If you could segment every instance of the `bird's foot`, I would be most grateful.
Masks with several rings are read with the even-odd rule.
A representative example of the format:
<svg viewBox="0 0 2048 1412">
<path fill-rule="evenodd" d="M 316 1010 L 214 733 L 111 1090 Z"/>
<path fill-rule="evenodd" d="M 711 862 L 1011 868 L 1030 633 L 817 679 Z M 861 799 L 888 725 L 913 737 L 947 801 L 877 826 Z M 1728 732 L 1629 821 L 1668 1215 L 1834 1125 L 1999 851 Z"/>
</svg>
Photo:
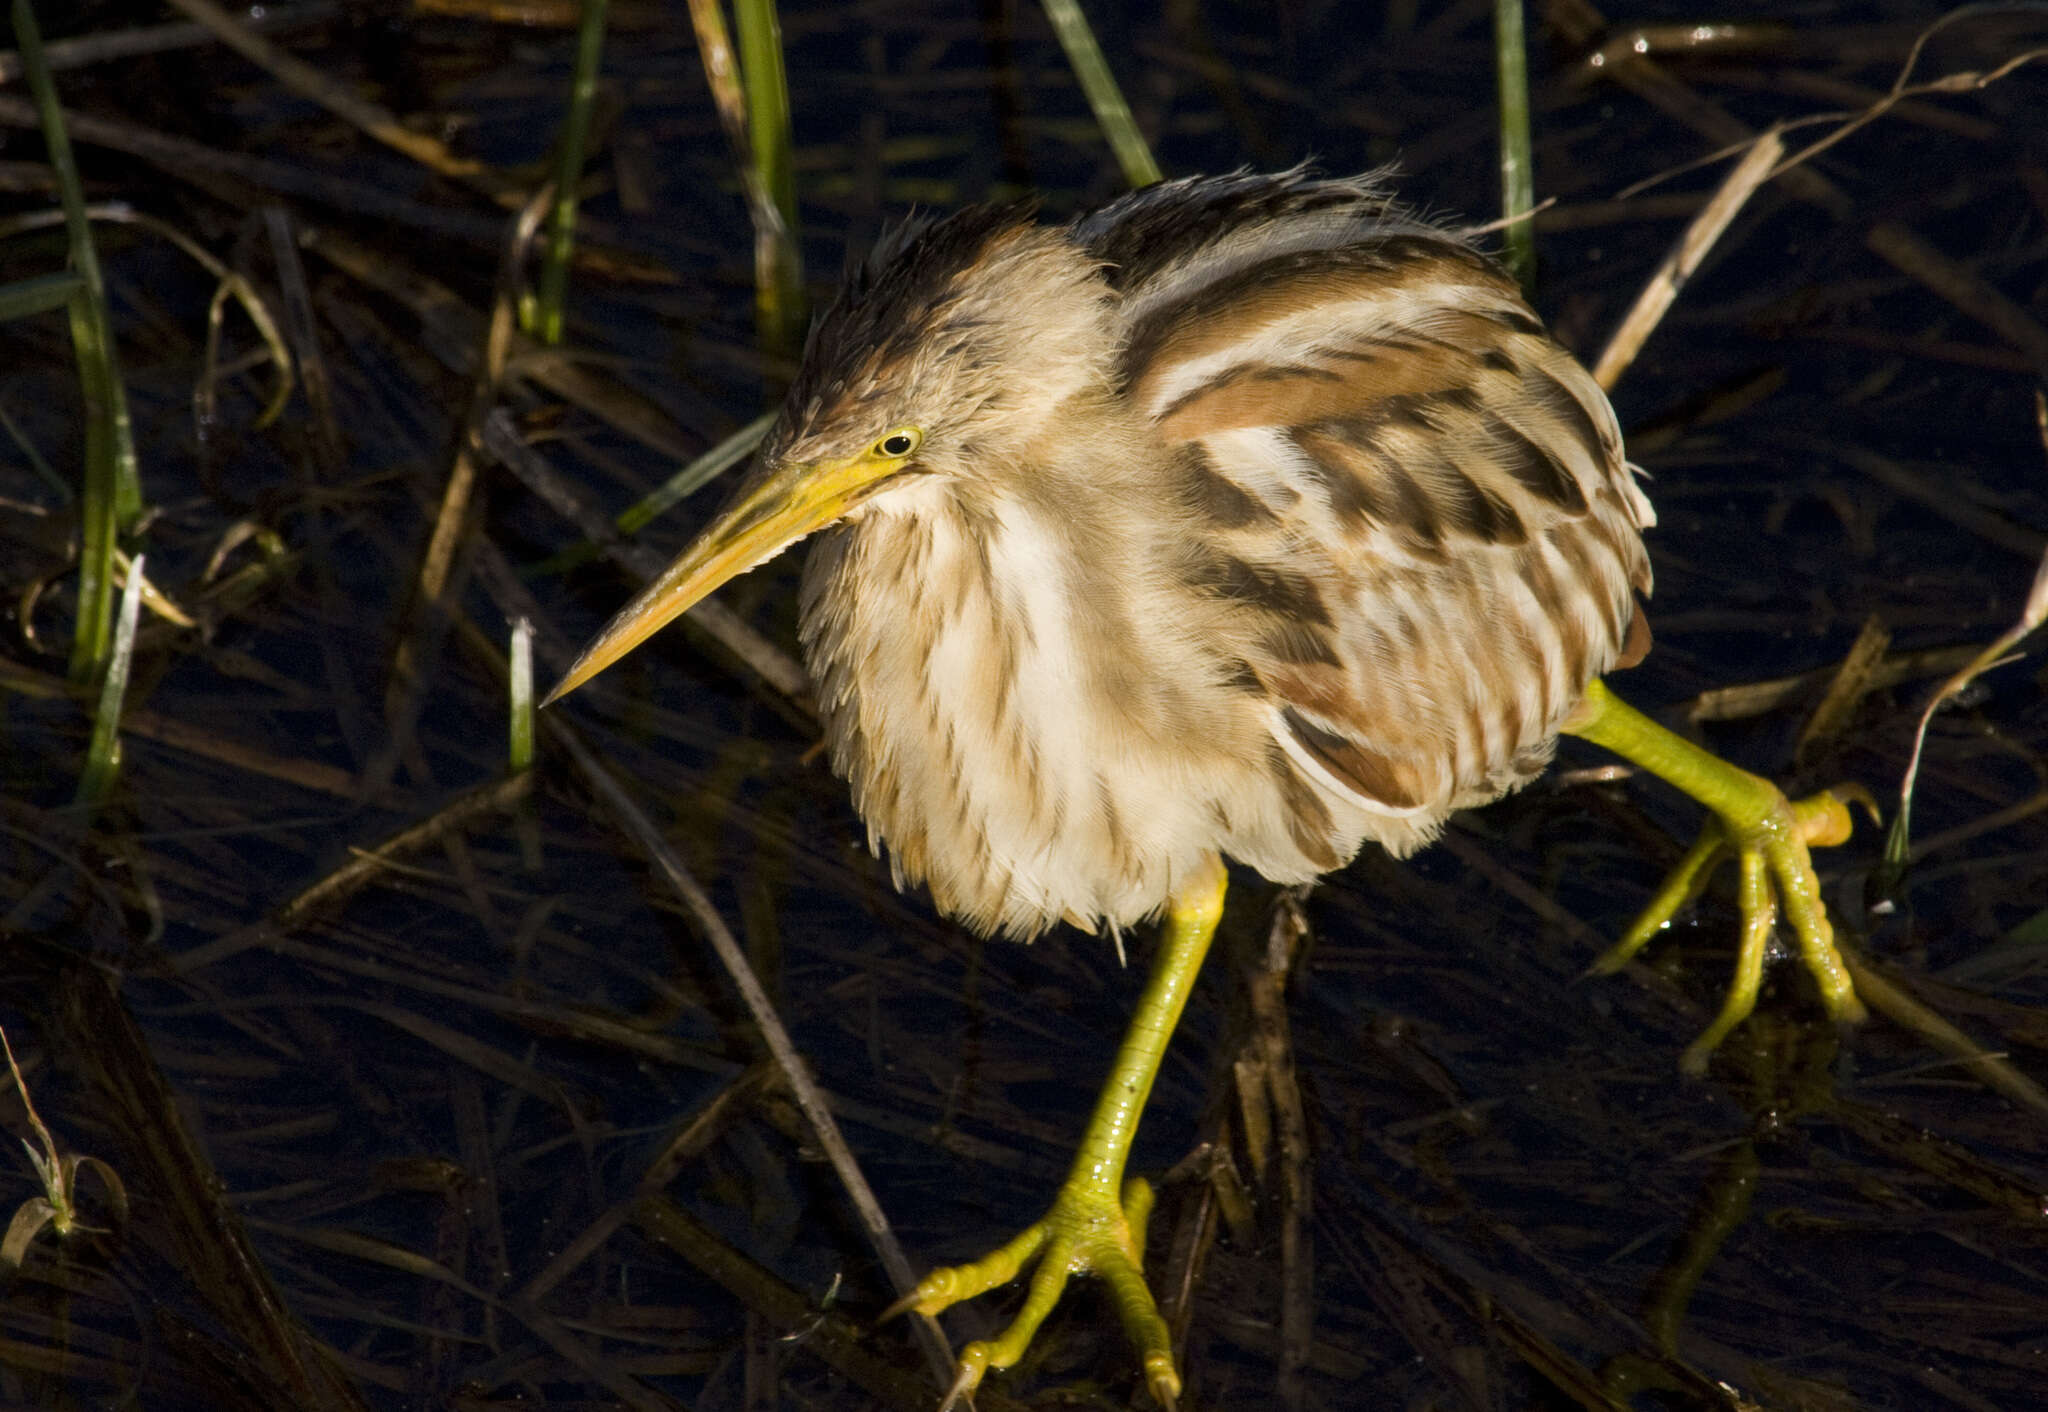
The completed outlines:
<svg viewBox="0 0 2048 1412">
<path fill-rule="evenodd" d="M 1680 1067 L 1689 1074 L 1703 1073 L 1713 1050 L 1755 1007 L 1768 944 L 1782 908 L 1829 1015 L 1839 1021 L 1859 1021 L 1865 1014 L 1835 943 L 1809 850 L 1846 842 L 1853 828 L 1848 805 L 1855 801 L 1877 818 L 1876 803 L 1861 785 L 1842 785 L 1794 802 L 1768 780 L 1725 766 L 1729 787 L 1694 845 L 1623 938 L 1590 968 L 1598 974 L 1618 969 L 1704 889 L 1717 867 L 1731 855 L 1738 864 L 1738 897 L 1742 926 L 1735 976 L 1716 1020 L 1685 1050 Z"/>
<path fill-rule="evenodd" d="M 978 1386 L 987 1372 L 1014 1366 L 1057 1303 L 1071 1275 L 1092 1274 L 1106 1282 L 1128 1336 L 1141 1353 L 1148 1387 L 1157 1404 L 1171 1412 L 1182 1386 L 1171 1351 L 1171 1334 L 1142 1276 L 1145 1229 L 1154 1199 L 1150 1184 L 1135 1178 L 1125 1184 L 1120 1197 L 1079 1171 L 1064 1185 L 1047 1214 L 999 1249 L 972 1263 L 935 1270 L 885 1314 L 885 1318 L 913 1310 L 930 1316 L 1012 1280 L 1035 1261 L 1027 1297 L 1015 1320 L 993 1340 L 972 1342 L 960 1353 L 956 1378 L 939 1412 L 946 1412 Z"/>
</svg>

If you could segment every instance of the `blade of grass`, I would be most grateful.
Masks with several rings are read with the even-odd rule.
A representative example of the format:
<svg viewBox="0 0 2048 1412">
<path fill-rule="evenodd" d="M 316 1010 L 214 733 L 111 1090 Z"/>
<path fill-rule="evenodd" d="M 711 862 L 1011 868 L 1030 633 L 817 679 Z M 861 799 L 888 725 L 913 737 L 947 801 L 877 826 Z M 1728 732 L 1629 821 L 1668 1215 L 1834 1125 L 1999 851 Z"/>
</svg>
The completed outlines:
<svg viewBox="0 0 2048 1412">
<path fill-rule="evenodd" d="M 508 766 L 510 775 L 517 776 L 530 772 L 534 759 L 535 699 L 533 681 L 533 628 L 530 620 L 522 615 L 514 621 L 510 635 L 507 671 L 509 717 Z M 530 873 L 539 873 L 543 866 L 542 841 L 538 816 L 529 799 L 523 799 L 515 809 L 512 824 L 519 846 L 522 864 Z"/>
<path fill-rule="evenodd" d="M 74 272 L 68 271 L 0 285 L 0 320 L 12 320 L 30 317 L 65 307 L 82 288 L 82 279 Z"/>
<path fill-rule="evenodd" d="M 1163 174 L 1139 130 L 1097 40 L 1077 0 L 1042 0 L 1043 7 L 1087 100 L 1117 160 L 1127 183 L 1135 188 L 1160 182 Z"/>
<path fill-rule="evenodd" d="M 1915 733 L 1913 749 L 1900 785 L 1900 802 L 1888 833 L 1883 858 L 1875 878 L 1880 899 L 1893 899 L 1910 861 L 1910 814 L 1926 732 L 1935 711 L 1987 669 L 2004 661 L 2008 653 L 2023 639 L 2048 620 L 2048 553 L 2043 554 L 2019 620 L 1959 671 L 1942 683 L 1924 708 Z M 2048 400 L 2037 390 L 2037 407 L 2043 428 L 2044 442 L 2048 442 Z"/>
<path fill-rule="evenodd" d="M 142 505 L 128 410 L 112 339 L 103 278 L 91 233 L 80 179 L 30 0 L 13 0 L 11 10 L 21 61 L 34 100 L 65 215 L 71 267 L 82 283 L 67 305 L 85 415 L 85 435 L 77 623 L 70 663 L 71 680 L 83 684 L 100 675 L 109 654 L 114 592 L 112 560 L 116 539 L 139 521 Z"/>
<path fill-rule="evenodd" d="M 765 346 L 776 352 L 793 352 L 800 342 L 804 309 L 789 100 L 779 21 L 773 0 L 736 0 L 735 16 L 747 119 L 748 153 L 762 189 L 781 221 L 779 240 L 757 228 L 757 315 Z"/>
<path fill-rule="evenodd" d="M 1653 274 L 1595 362 L 1592 375 L 1604 390 L 1612 390 L 1680 293 L 1749 199 L 1770 176 L 1783 149 L 1782 138 L 1774 127 L 1758 135 L 1741 160 L 1730 171 Z"/>
<path fill-rule="evenodd" d="M 779 412 L 768 412 L 748 423 L 695 458 L 640 501 L 620 513 L 616 521 L 621 534 L 635 533 L 672 506 L 750 455 L 761 444 Z"/>
<path fill-rule="evenodd" d="M 1496 0 L 1494 7 L 1495 51 L 1499 114 L 1504 253 L 1505 263 L 1525 292 L 1532 289 L 1535 271 L 1534 229 L 1528 217 L 1534 203 L 1532 145 L 1523 0 Z"/>
<path fill-rule="evenodd" d="M 720 122 L 730 144 L 755 235 L 755 266 L 757 297 L 757 322 L 767 338 L 773 309 L 779 309 L 783 276 L 776 272 L 787 267 L 790 291 L 801 294 L 801 264 L 792 226 L 778 206 L 754 157 L 747 109 L 748 97 L 740 75 L 740 68 L 719 0 L 689 0 L 689 9 L 707 81 Z"/>
<path fill-rule="evenodd" d="M 510 719 L 509 732 L 509 769 L 515 773 L 531 769 L 534 750 L 534 705 L 532 659 L 533 627 L 526 618 L 514 622 L 510 638 L 508 679 Z"/>
<path fill-rule="evenodd" d="M 632 535 L 680 501 L 750 455 L 759 446 L 779 413 L 772 411 L 759 416 L 684 465 L 652 492 L 617 515 L 613 522 L 619 535 Z M 534 576 L 560 574 L 600 556 L 606 548 L 603 544 L 587 539 L 568 547 L 534 567 Z"/>
<path fill-rule="evenodd" d="M 560 343 L 562 334 L 562 314 L 578 199 L 578 188 L 583 169 L 605 35 L 608 0 L 583 0 L 577 56 L 567 108 L 555 156 L 554 200 L 533 305 L 522 322 L 526 331 L 551 345 Z"/>
<path fill-rule="evenodd" d="M 111 648 L 101 686 L 85 766 L 76 797 L 78 803 L 92 809 L 104 800 L 118 774 L 121 756 L 119 727 L 132 659 L 144 577 L 142 555 L 130 561 Z"/>
</svg>

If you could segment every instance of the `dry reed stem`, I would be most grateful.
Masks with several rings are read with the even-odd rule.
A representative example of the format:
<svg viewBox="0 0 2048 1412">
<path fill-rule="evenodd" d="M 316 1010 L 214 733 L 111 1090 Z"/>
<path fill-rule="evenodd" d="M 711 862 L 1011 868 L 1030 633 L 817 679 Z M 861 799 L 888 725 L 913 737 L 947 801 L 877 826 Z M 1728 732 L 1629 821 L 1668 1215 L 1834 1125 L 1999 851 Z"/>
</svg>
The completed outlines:
<svg viewBox="0 0 2048 1412">
<path fill-rule="evenodd" d="M 1240 980 L 1249 1005 L 1251 1028 L 1244 1059 L 1238 1060 L 1238 1091 L 1247 1113 L 1266 1112 L 1277 1167 L 1282 1287 L 1276 1389 L 1283 1408 L 1298 1409 L 1306 1405 L 1308 1370 L 1313 1346 L 1315 1298 L 1313 1236 L 1312 1142 L 1297 1074 L 1287 1008 L 1287 988 L 1309 929 L 1300 909 L 1301 893 L 1288 892 L 1276 903 L 1263 955 L 1240 969 Z M 1248 1141 L 1256 1167 L 1265 1165 L 1266 1152 L 1248 1136 Z"/>
<path fill-rule="evenodd" d="M 206 46 L 218 42 L 219 36 L 205 26 L 188 22 L 173 22 L 68 38 L 45 45 L 46 66 L 54 73 L 130 58 Z M 343 9 L 335 0 L 296 0 L 288 6 L 262 8 L 260 13 L 246 16 L 242 23 L 271 32 L 284 32 L 330 21 Z M 0 53 L 0 84 L 13 83 L 25 72 L 18 52 Z"/>
<path fill-rule="evenodd" d="M 832 1313 L 820 1313 L 811 1300 L 739 1251 L 664 1195 L 644 1194 L 634 1202 L 633 1219 L 648 1236 L 672 1250 L 776 1326 L 797 1331 L 792 1339 L 889 1406 L 908 1412 L 930 1412 L 935 1400 L 932 1389 L 867 1350 L 867 1331 Z M 1024 1412 L 1024 1405 L 985 1385 L 975 1393 L 976 1406 L 984 1412 Z"/>
<path fill-rule="evenodd" d="M 1653 59 L 1631 49 L 1595 71 L 1722 147 L 1743 147 L 1755 141 L 1758 133 L 1717 103 L 1707 100 Z M 1609 34 L 1610 22 L 1590 0 L 1550 0 L 1551 25 L 1570 43 L 1588 44 Z M 1848 219 L 1855 206 L 1848 193 L 1809 168 L 1799 167 L 1784 173 L 1784 189 L 1800 200 L 1819 205 L 1838 219 Z"/>
<path fill-rule="evenodd" d="M 574 731 L 558 717 L 550 717 L 551 732 L 618 823 L 692 915 L 739 992 L 752 1020 L 846 1193 L 891 1282 L 900 1295 L 914 1290 L 919 1282 L 839 1127 L 823 1094 L 808 1071 L 745 954 L 715 908 L 656 827 Z M 942 1387 L 948 1384 L 954 1364 L 952 1353 L 935 1319 L 915 1314 L 912 1327 Z"/>
<path fill-rule="evenodd" d="M 1910 863 L 1916 863 L 1937 853 L 2007 827 L 2048 810 L 2048 790 L 2042 790 L 2025 799 L 1946 830 L 1924 837 L 1909 848 L 1907 858 Z"/>
<path fill-rule="evenodd" d="M 1637 61 L 1641 57 L 1670 54 L 1694 58 L 1704 53 L 1726 56 L 1764 52 L 1781 45 L 1792 34 L 1789 26 L 1778 24 L 1654 24 L 1635 26 L 1615 33 L 1580 61 L 1586 69 L 1597 73 L 1612 64 Z"/>
<path fill-rule="evenodd" d="M 185 1123 L 184 1106 L 157 1065 L 136 1022 L 104 976 L 87 962 L 66 956 L 53 983 L 48 1010 L 68 1052 L 76 1055 L 105 1106 L 107 1120 L 122 1134 L 127 1182 L 164 1253 L 257 1370 L 304 1412 L 360 1412 L 365 1402 L 333 1358 L 293 1316 L 227 1194 L 228 1188 Z"/>
<path fill-rule="evenodd" d="M 1863 697 L 1875 687 L 1877 674 L 1882 665 L 1892 637 L 1878 614 L 1868 616 L 1857 638 L 1832 675 L 1826 691 L 1805 724 L 1794 746 L 1794 760 L 1805 760 L 1843 733 Z"/>
<path fill-rule="evenodd" d="M 121 723 L 124 732 L 178 750 L 300 788 L 342 799 L 355 799 L 359 792 L 357 778 L 346 770 L 308 759 L 278 756 L 233 739 L 149 709 L 127 711 Z"/>
<path fill-rule="evenodd" d="M 1774 128 L 1758 136 L 1740 162 L 1733 168 L 1657 268 L 1595 362 L 1592 375 L 1603 389 L 1611 392 L 1691 277 L 1695 274 L 1736 215 L 1769 176 L 1784 148 L 1781 136 Z"/>
<path fill-rule="evenodd" d="M 266 71 L 289 91 L 314 102 L 377 141 L 445 177 L 464 182 L 509 208 L 516 208 L 527 199 L 524 191 L 480 162 L 455 156 L 442 142 L 406 127 L 393 113 L 365 99 L 262 36 L 210 0 L 168 0 L 174 6 L 257 67 Z"/>
<path fill-rule="evenodd" d="M 1903 498 L 1916 502 L 1987 543 L 2034 561 L 2048 546 L 2048 535 L 2016 522 L 2006 516 L 1966 498 L 1893 459 L 1852 443 L 1788 433 L 1782 439 L 1816 456 L 1845 463 Z"/>
<path fill-rule="evenodd" d="M 2041 377 L 2048 378 L 2048 330 L 2020 304 L 1907 228 L 1892 222 L 1881 222 L 1871 228 L 1865 238 L 1867 247 L 2026 354 Z"/>
<path fill-rule="evenodd" d="M 281 297 L 291 353 L 282 372 L 296 366 L 313 420 L 311 442 L 318 473 L 330 483 L 338 483 L 347 475 L 347 443 L 340 428 L 332 382 L 320 344 L 317 319 L 292 216 L 283 206 L 273 204 L 263 207 L 262 218 Z"/>
<path fill-rule="evenodd" d="M 643 583 L 651 582 L 667 566 L 664 557 L 652 547 L 621 538 L 611 521 L 584 501 L 581 493 L 520 437 L 507 415 L 500 410 L 485 419 L 480 446 L 524 484 L 528 489 L 576 526 L 586 539 Z M 686 616 L 759 675 L 762 680 L 808 715 L 813 715 L 808 677 L 799 663 L 714 598 L 695 605 Z"/>
<path fill-rule="evenodd" d="M 536 1304 L 598 1251 L 633 1217 L 636 1200 L 660 1193 L 673 1182 L 685 1166 L 703 1154 L 740 1117 L 760 1099 L 777 1077 L 770 1061 L 761 1061 L 736 1075 L 707 1102 L 677 1122 L 679 1126 L 642 1173 L 633 1195 L 610 1206 L 569 1239 L 517 1293 L 521 1303 Z"/>
<path fill-rule="evenodd" d="M 2014 301 L 1908 229 L 1893 222 L 1878 222 L 1865 233 L 1869 248 L 2011 342 L 2027 356 L 2035 370 L 2048 378 L 2048 330 Z M 1983 73 L 1968 70 L 1910 86 L 1907 81 L 1925 45 L 1939 29 L 1980 8 L 1966 4 L 1928 25 L 1917 37 L 1891 89 L 1858 113 L 1846 114 L 1833 132 L 1782 161 L 1768 176 L 1785 178 L 1785 187 L 1799 198 L 1820 204 L 1842 219 L 1852 214 L 1848 194 L 1803 164 L 1916 95 L 1980 90 L 2048 54 L 2048 49 L 2028 50 Z M 1611 42 L 1588 60 L 1591 68 L 1610 76 L 1654 105 L 1732 149 L 1752 140 L 1744 123 L 1703 98 L 1644 56 L 1649 46 L 1629 40 L 1618 49 Z M 1553 18 L 1567 37 L 1583 42 L 1604 27 L 1606 21 L 1588 0 L 1554 0 Z M 1832 114 L 1803 119 L 1802 124 L 1830 120 Z M 1607 364 L 1604 353 L 1596 378 Z"/>
<path fill-rule="evenodd" d="M 486 318 L 447 285 L 348 236 L 328 228 L 300 226 L 300 244 L 358 282 L 402 304 L 418 318 L 429 336 L 423 341 L 430 352 L 452 370 L 473 377 Z M 697 453 L 693 443 L 667 411 L 641 394 L 595 372 L 567 354 L 515 334 L 503 374 L 529 382 L 592 414 L 625 436 L 669 458 L 687 462 Z"/>
<path fill-rule="evenodd" d="M 531 793 L 533 775 L 524 771 L 480 785 L 451 800 L 439 810 L 366 850 L 356 850 L 352 859 L 299 892 L 274 911 L 274 923 L 281 928 L 296 926 L 318 911 L 330 909 L 375 881 L 392 861 L 457 835 L 479 822 L 509 810 Z"/>
<path fill-rule="evenodd" d="M 492 246 L 502 237 L 503 219 L 497 215 L 440 207 L 393 195 L 383 188 L 272 159 L 247 156 L 141 126 L 66 110 L 63 118 L 74 142 L 133 155 L 217 195 L 223 178 L 280 194 L 321 202 L 364 218 L 376 218 L 424 231 L 448 234 L 484 246 Z M 34 107 L 24 100 L 0 94 L 0 126 L 34 129 L 39 124 Z"/>
</svg>

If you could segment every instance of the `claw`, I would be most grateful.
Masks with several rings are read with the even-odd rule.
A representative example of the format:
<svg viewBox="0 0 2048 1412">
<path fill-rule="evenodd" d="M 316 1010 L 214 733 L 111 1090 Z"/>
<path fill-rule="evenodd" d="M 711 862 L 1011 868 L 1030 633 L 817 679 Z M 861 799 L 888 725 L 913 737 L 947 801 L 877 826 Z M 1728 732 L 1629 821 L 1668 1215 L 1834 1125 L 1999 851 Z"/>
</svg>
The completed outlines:
<svg viewBox="0 0 2048 1412">
<path fill-rule="evenodd" d="M 976 1343 L 963 1350 L 957 1366 L 955 1379 L 936 1412 L 949 1412 L 964 1399 L 971 1399 L 972 1394 L 978 1387 L 986 1371 L 986 1344 Z"/>
<path fill-rule="evenodd" d="M 1850 781 L 1829 786 L 1825 793 L 1832 796 L 1844 805 L 1857 804 L 1864 810 L 1873 826 L 1881 826 L 1883 822 L 1882 810 L 1872 792 L 1860 782 Z M 1808 838 L 1810 843 L 1831 845 L 1846 841 L 1852 825 L 1844 824 L 1840 838 Z"/>
<path fill-rule="evenodd" d="M 1730 814 L 1709 819 L 1698 840 L 1621 940 L 1592 965 L 1592 973 L 1614 972 L 1701 893 L 1719 864 L 1732 855 L 1739 865 L 1738 902 L 1743 923 L 1734 977 L 1717 1018 L 1684 1052 L 1679 1067 L 1688 1074 L 1704 1073 L 1710 1053 L 1754 1010 L 1769 942 L 1781 914 L 1795 935 L 1804 963 L 1816 982 L 1823 1005 L 1834 1020 L 1854 1022 L 1865 1015 L 1836 947 L 1809 849 L 1846 842 L 1854 827 L 1848 804 L 1854 801 L 1875 813 L 1875 802 L 1860 785 L 1839 786 L 1798 801 L 1789 801 L 1767 784 L 1773 796 L 1746 821 Z"/>
<path fill-rule="evenodd" d="M 1075 1274 L 1091 1273 L 1106 1283 L 1127 1333 L 1141 1352 L 1148 1390 L 1163 1409 L 1175 1408 L 1182 1384 L 1172 1357 L 1170 1332 L 1145 1284 L 1142 1271 L 1144 1232 L 1153 1203 L 1152 1189 L 1140 1178 L 1125 1184 L 1119 1201 L 1076 1181 L 1063 1188 L 1047 1215 L 993 1253 L 969 1264 L 935 1270 L 884 1314 L 885 1320 L 913 1309 L 930 1316 L 1015 1278 L 1035 1258 L 1026 1301 L 1011 1324 L 994 1339 L 970 1343 L 960 1352 L 955 1380 L 939 1410 L 947 1412 L 975 1390 L 988 1372 L 1005 1370 L 1019 1361 Z"/>
<path fill-rule="evenodd" d="M 1697 895 L 1721 860 L 1732 855 L 1738 859 L 1742 929 L 1735 979 L 1713 1024 L 1685 1052 L 1680 1065 L 1690 1074 L 1702 1071 L 1713 1048 L 1753 1010 L 1768 941 L 1782 909 L 1830 1016 L 1848 1022 L 1865 1015 L 1835 944 L 1809 849 L 1844 842 L 1853 830 L 1848 804 L 1859 803 L 1876 816 L 1875 800 L 1859 785 L 1843 785 L 1794 803 L 1768 781 L 1733 766 L 1628 707 L 1596 679 L 1563 729 L 1619 753 L 1682 789 L 1708 807 L 1712 816 L 1695 844 L 1619 943 L 1594 963 L 1595 972 L 1617 969 Z"/>
</svg>

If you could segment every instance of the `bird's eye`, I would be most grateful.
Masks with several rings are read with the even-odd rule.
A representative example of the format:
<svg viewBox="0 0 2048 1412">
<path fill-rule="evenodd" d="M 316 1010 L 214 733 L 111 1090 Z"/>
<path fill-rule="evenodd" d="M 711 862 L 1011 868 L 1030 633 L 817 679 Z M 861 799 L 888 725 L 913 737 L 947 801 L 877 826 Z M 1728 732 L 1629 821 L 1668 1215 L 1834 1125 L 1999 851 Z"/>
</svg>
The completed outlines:
<svg viewBox="0 0 2048 1412">
<path fill-rule="evenodd" d="M 912 428 L 904 428 L 890 432 L 874 444 L 871 454 L 881 458 L 898 459 L 909 456 L 916 450 L 921 441 L 921 433 Z"/>
</svg>

